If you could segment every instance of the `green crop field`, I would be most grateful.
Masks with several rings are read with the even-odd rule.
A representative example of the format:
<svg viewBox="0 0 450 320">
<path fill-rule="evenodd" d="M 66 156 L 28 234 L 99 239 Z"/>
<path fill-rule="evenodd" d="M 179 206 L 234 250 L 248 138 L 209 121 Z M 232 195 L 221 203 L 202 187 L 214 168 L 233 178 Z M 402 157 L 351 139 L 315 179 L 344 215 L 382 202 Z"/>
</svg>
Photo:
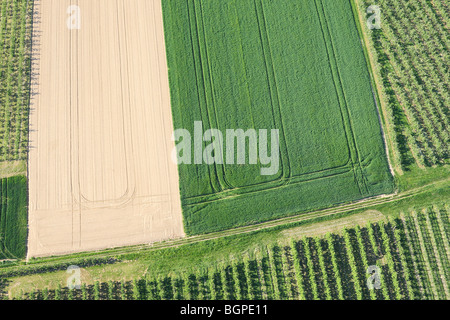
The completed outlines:
<svg viewBox="0 0 450 320">
<path fill-rule="evenodd" d="M 205 300 L 212 299 L 251 300 L 270 299 L 331 300 L 400 300 L 449 299 L 450 265 L 448 254 L 450 234 L 449 207 L 442 204 L 422 210 L 409 212 L 387 220 L 344 229 L 337 233 L 329 233 L 324 236 L 293 238 L 288 242 L 270 244 L 261 247 L 257 250 L 207 269 L 198 269 L 194 272 L 174 273 L 163 275 L 148 274 L 146 277 L 133 280 L 98 282 L 71 290 L 59 284 L 56 289 L 42 288 L 17 296 L 24 299 L 113 300 L 151 300 L 192 299 Z M 370 289 L 366 281 L 372 276 L 368 271 L 370 265 L 375 270 L 373 274 L 378 278 L 381 287 Z"/>
<path fill-rule="evenodd" d="M 393 192 L 393 180 L 389 170 L 379 117 L 367 65 L 350 1 L 296 0 L 206 0 L 163 0 L 166 40 L 173 115 L 175 128 L 182 128 L 194 133 L 194 121 L 202 121 L 204 130 L 215 128 L 223 132 L 227 129 L 280 129 L 280 169 L 275 175 L 265 176 L 259 173 L 264 165 L 198 164 L 183 164 L 179 165 L 180 185 L 187 234 L 199 234 L 262 221 L 317 208 Z"/>
<path fill-rule="evenodd" d="M 16 176 L 8 178 L 1 179 L 0 192 L 0 259 L 24 259 L 26 254 L 28 223 L 28 213 L 27 178 L 24 176 Z"/>
<path fill-rule="evenodd" d="M 26 0 L 0 0 L 0 94 L 0 161 L 23 160 L 27 160 L 28 144 L 28 121 L 30 96 L 31 36 L 31 15 L 33 2 Z"/>
</svg>

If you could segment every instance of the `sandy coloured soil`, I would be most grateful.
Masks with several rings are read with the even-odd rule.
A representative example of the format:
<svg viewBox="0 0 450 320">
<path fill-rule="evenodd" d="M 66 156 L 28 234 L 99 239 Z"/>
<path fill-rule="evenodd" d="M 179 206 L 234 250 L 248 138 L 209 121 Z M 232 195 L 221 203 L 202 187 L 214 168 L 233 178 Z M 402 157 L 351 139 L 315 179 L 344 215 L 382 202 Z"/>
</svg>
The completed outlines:
<svg viewBox="0 0 450 320">
<path fill-rule="evenodd" d="M 36 0 L 34 30 L 34 70 L 39 76 L 32 89 L 37 94 L 33 96 L 30 130 L 29 180 L 29 226 L 28 257 L 44 256 L 159 241 L 184 236 L 179 191 L 177 167 L 171 160 L 173 126 L 170 105 L 167 69 L 160 0 Z M 81 11 L 81 30 L 70 30 L 67 26 L 69 5 L 78 5 Z"/>
</svg>

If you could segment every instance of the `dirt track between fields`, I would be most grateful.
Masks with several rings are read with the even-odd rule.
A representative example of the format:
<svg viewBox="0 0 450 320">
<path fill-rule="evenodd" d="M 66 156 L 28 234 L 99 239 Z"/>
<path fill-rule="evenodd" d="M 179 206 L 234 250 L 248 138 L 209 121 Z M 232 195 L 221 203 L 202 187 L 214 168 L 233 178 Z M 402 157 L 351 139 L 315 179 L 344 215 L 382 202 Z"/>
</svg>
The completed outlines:
<svg viewBox="0 0 450 320">
<path fill-rule="evenodd" d="M 33 56 L 35 60 L 33 70 L 38 78 L 32 86 L 33 98 L 30 123 L 29 186 L 29 228 L 28 257 L 46 256 L 166 240 L 184 236 L 179 191 L 177 167 L 171 160 L 173 126 L 170 105 L 166 58 L 160 0 L 35 0 Z M 69 5 L 78 5 L 81 13 L 81 29 L 71 31 L 67 26 Z"/>
</svg>

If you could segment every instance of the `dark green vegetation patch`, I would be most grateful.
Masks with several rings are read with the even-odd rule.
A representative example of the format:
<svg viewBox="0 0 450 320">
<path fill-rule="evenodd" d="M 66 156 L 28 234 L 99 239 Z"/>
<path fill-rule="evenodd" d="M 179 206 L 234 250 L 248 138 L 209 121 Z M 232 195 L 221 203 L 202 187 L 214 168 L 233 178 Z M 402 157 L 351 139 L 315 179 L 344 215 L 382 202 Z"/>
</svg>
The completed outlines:
<svg viewBox="0 0 450 320">
<path fill-rule="evenodd" d="M 225 133 L 226 129 L 278 129 L 280 133 L 280 169 L 274 176 L 264 176 L 260 174 L 261 165 L 229 165 L 183 164 L 179 166 L 180 184 L 185 226 L 187 234 L 199 234 L 268 220 L 287 215 L 393 192 L 393 183 L 388 164 L 369 73 L 350 1 L 296 0 L 163 0 L 163 8 L 173 115 L 175 128 L 188 129 L 193 136 L 195 121 L 202 121 L 204 131 L 213 128 Z"/>
<path fill-rule="evenodd" d="M 17 259 L 25 258 L 26 254 L 28 215 L 28 202 L 27 179 L 25 176 L 16 176 L 8 178 L 1 179 L 0 193 L 1 197 L 0 206 L 0 259 Z"/>
</svg>

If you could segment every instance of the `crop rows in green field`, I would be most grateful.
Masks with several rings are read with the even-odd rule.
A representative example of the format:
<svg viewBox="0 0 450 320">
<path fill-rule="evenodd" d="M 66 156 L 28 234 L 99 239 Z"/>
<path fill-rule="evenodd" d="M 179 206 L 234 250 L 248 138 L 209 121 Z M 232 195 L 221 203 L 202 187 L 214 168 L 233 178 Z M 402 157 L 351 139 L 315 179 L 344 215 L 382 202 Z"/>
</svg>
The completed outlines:
<svg viewBox="0 0 450 320">
<path fill-rule="evenodd" d="M 27 158 L 28 142 L 28 124 L 30 88 L 31 17 L 33 4 L 33 0 L 0 0 L 0 58 L 0 161 L 15 160 L 22 160 Z"/>
<path fill-rule="evenodd" d="M 397 153 L 403 167 L 407 167 L 412 163 L 416 163 L 422 166 L 430 166 L 438 164 L 448 164 L 450 157 L 449 151 L 450 139 L 450 75 L 448 63 L 450 56 L 450 31 L 449 27 L 450 19 L 449 5 L 442 1 L 416 0 L 402 0 L 394 1 L 382 0 L 378 2 L 382 13 L 382 29 L 371 31 L 372 43 L 375 49 L 381 73 L 389 115 L 396 137 Z M 364 8 L 372 5 L 372 1 L 363 0 L 359 1 Z"/>
<path fill-rule="evenodd" d="M 0 259 L 20 259 L 25 258 L 26 252 L 28 217 L 28 211 L 27 180 L 25 176 L 15 176 L 0 180 Z"/>
<path fill-rule="evenodd" d="M 163 2 L 163 8 L 174 126 L 194 132 L 194 121 L 202 121 L 204 130 L 215 128 L 225 133 L 226 129 L 278 129 L 280 133 L 280 170 L 273 176 L 260 175 L 262 164 L 253 165 L 207 164 L 179 165 L 180 184 L 186 233 L 191 234 L 204 233 L 267 220 L 287 215 L 380 194 L 392 192 L 393 187 L 369 74 L 350 1 L 295 0 L 171 0 Z"/>
<path fill-rule="evenodd" d="M 441 205 L 403 215 L 398 218 L 344 230 L 338 234 L 328 234 L 323 237 L 293 239 L 289 245 L 271 245 L 250 255 L 239 258 L 207 270 L 160 276 L 148 276 L 148 278 L 131 281 L 99 283 L 72 290 L 60 287 L 56 290 L 42 290 L 25 294 L 21 298 L 32 299 L 148 299 L 152 300 L 167 299 L 200 299 L 205 300 L 236 299 L 240 300 L 271 299 L 370 300 L 449 299 L 448 285 L 450 284 L 448 250 L 450 233 L 449 206 Z M 373 266 L 381 284 L 378 288 L 368 289 L 367 280 L 371 275 L 366 271 Z"/>
</svg>

